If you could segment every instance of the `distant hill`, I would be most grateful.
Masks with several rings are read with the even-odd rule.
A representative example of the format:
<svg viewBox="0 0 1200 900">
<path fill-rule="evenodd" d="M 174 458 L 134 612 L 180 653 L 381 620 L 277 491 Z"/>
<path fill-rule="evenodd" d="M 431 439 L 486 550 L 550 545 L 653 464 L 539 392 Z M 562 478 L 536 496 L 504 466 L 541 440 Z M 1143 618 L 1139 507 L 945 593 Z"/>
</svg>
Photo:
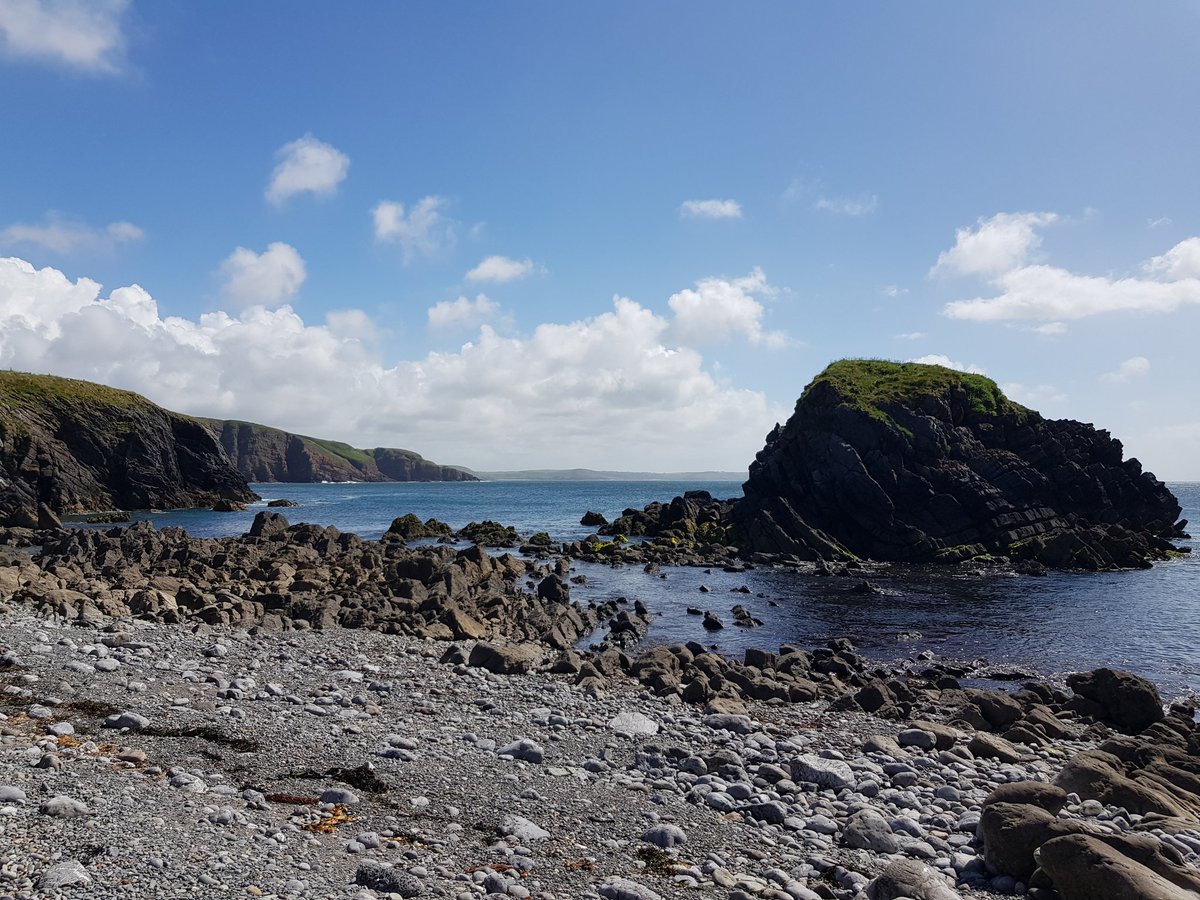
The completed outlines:
<svg viewBox="0 0 1200 900">
<path fill-rule="evenodd" d="M 0 373 L 0 524 L 33 527 L 54 525 L 56 515 L 104 510 L 190 507 L 210 505 L 222 499 L 246 502 L 256 499 L 241 474 L 232 466 L 211 432 L 198 419 L 163 409 L 138 394 L 79 380 L 6 371 Z"/>
<path fill-rule="evenodd" d="M 205 423 L 217 438 L 234 466 L 251 482 L 274 482 L 297 483 L 357 481 L 382 482 L 476 481 L 477 477 L 465 469 L 437 464 L 412 451 L 392 448 L 357 449 L 345 443 L 295 434 L 268 426 L 236 420 L 204 419 Z"/>
<path fill-rule="evenodd" d="M 472 472 L 481 479 L 495 481 L 716 481 L 743 482 L 747 476 L 747 472 L 709 471 L 656 473 L 652 472 L 625 472 L 578 468 L 574 469 L 544 469 L 489 472 Z"/>
</svg>

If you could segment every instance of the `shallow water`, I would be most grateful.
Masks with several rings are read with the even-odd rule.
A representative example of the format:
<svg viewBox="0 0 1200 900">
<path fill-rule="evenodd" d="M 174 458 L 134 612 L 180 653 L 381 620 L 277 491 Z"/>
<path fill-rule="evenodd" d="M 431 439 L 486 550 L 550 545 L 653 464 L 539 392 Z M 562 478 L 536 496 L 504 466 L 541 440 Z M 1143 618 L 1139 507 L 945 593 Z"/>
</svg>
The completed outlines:
<svg viewBox="0 0 1200 900">
<path fill-rule="evenodd" d="M 935 567 L 890 567 L 869 575 L 884 594 L 861 594 L 851 591 L 861 578 L 818 578 L 764 569 L 735 574 L 697 569 L 667 569 L 665 580 L 634 567 L 575 564 L 589 579 L 572 597 L 585 602 L 621 596 L 642 600 L 656 615 L 648 639 L 653 643 L 696 640 L 735 655 L 752 646 L 774 648 L 786 641 L 808 646 L 836 636 L 850 636 L 867 654 L 880 659 L 903 658 L 926 648 L 945 656 L 1018 666 L 1050 675 L 1102 665 L 1124 667 L 1153 679 L 1169 697 L 1200 689 L 1200 541 L 1188 540 L 1195 553 L 1145 570 L 1099 574 L 1053 573 L 1043 578 L 1000 575 L 984 570 L 974 575 Z M 577 539 L 591 532 L 577 521 L 590 508 L 613 518 L 625 508 L 668 499 L 688 489 L 706 489 L 720 498 L 742 493 L 738 483 L 624 482 L 485 482 L 477 483 L 293 484 L 254 486 L 264 498 L 288 497 L 302 506 L 280 510 L 291 522 L 313 521 L 376 539 L 395 517 L 411 511 L 423 519 L 433 516 L 458 529 L 472 520 L 495 519 L 526 533 L 546 530 L 557 540 Z M 148 515 L 157 526 L 180 525 L 199 536 L 243 534 L 266 500 L 239 514 L 191 510 Z M 1200 534 L 1200 483 L 1177 483 L 1170 486 Z M 699 617 L 685 613 L 689 604 L 718 612 L 728 627 L 714 634 L 702 629 Z M 764 624 L 751 630 L 733 627 L 729 609 L 739 602 Z M 744 584 L 750 594 L 731 592 Z"/>
</svg>

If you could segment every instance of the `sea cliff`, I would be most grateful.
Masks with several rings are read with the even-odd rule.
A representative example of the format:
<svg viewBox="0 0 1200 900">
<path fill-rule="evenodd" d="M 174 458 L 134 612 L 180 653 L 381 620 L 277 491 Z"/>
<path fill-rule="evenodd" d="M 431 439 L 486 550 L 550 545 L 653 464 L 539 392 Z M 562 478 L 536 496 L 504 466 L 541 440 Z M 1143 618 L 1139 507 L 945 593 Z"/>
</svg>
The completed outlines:
<svg viewBox="0 0 1200 900">
<path fill-rule="evenodd" d="M 28 527 L 52 527 L 62 514 L 112 509 L 172 508 L 211 505 L 220 499 L 243 502 L 257 499 L 243 477 L 231 466 L 219 443 L 199 420 L 161 408 L 137 394 L 84 381 L 14 372 L 0 372 L 0 524 Z"/>
<path fill-rule="evenodd" d="M 358 449 L 345 443 L 309 437 L 258 424 L 240 421 L 206 419 L 205 424 L 214 432 L 232 463 L 250 482 L 431 481 L 477 481 L 476 476 L 462 469 L 433 462 L 410 450 L 391 448 Z"/>
</svg>

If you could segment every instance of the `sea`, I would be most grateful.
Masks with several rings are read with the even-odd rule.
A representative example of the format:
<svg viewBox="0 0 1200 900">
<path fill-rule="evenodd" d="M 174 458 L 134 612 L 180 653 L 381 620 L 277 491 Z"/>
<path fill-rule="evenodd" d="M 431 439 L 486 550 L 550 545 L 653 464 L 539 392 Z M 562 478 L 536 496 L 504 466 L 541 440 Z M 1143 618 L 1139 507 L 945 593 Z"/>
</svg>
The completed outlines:
<svg viewBox="0 0 1200 900">
<path fill-rule="evenodd" d="M 743 572 L 674 567 L 647 574 L 639 567 L 574 562 L 575 573 L 586 575 L 586 584 L 571 587 L 573 599 L 585 602 L 619 598 L 643 601 L 655 617 L 645 640 L 649 645 L 694 640 L 739 657 L 747 647 L 774 649 L 784 642 L 813 647 L 835 637 L 849 637 L 865 655 L 880 661 L 901 661 L 927 650 L 942 658 L 985 662 L 995 667 L 1053 678 L 1103 665 L 1128 669 L 1153 680 L 1167 698 L 1200 694 L 1200 539 L 1179 541 L 1194 553 L 1141 570 L 1097 573 L 1052 573 L 1042 577 L 1007 575 L 988 568 L 889 566 L 871 570 L 868 577 L 881 593 L 857 593 L 862 578 L 819 578 L 765 567 Z M 136 514 L 160 527 L 177 524 L 196 536 L 241 535 L 269 499 L 288 498 L 300 505 L 280 510 L 290 521 L 331 525 L 366 538 L 379 538 L 395 517 L 409 513 L 441 520 L 456 528 L 485 518 L 511 525 L 524 534 L 545 531 L 558 541 L 578 539 L 594 531 L 578 523 L 589 509 L 612 519 L 628 508 L 671 499 L 687 490 L 705 490 L 720 498 L 741 496 L 741 483 L 657 481 L 489 481 L 461 483 L 254 484 L 263 500 L 241 513 L 184 510 Z M 1200 483 L 1171 483 L 1171 487 L 1200 537 Z M 713 610 L 727 623 L 721 632 L 706 632 L 688 606 Z M 753 628 L 733 627 L 730 609 L 740 603 L 763 624 Z"/>
</svg>

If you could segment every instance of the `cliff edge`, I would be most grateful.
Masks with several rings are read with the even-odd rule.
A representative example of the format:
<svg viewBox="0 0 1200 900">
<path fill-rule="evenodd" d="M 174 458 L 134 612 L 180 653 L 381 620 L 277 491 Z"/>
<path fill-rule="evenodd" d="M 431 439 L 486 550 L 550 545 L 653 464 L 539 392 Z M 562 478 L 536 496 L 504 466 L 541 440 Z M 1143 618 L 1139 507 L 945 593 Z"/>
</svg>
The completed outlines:
<svg viewBox="0 0 1200 900">
<path fill-rule="evenodd" d="M 1107 432 L 1073 420 L 1050 420 L 1006 398 L 992 379 L 937 366 L 867 360 L 842 360 L 829 365 L 804 391 L 787 423 L 774 429 L 751 466 L 744 499 L 733 505 L 731 520 L 743 549 L 813 559 L 865 558 L 909 562 L 955 561 L 991 553 L 1059 568 L 1099 569 L 1146 566 L 1169 555 L 1186 522 L 1178 522 L 1181 506 L 1169 490 L 1134 459 L 1123 460 L 1123 446 Z"/>
<path fill-rule="evenodd" d="M 51 527 L 61 514 L 113 509 L 159 509 L 210 505 L 221 499 L 245 502 L 257 499 L 243 478 L 229 462 L 219 443 L 199 420 L 163 409 L 137 394 L 87 382 L 53 376 L 0 371 L 0 524 L 25 527 Z"/>
<path fill-rule="evenodd" d="M 251 482 L 270 482 L 415 481 L 477 481 L 476 476 L 462 469 L 435 463 L 412 451 L 392 448 L 359 449 L 341 442 L 313 438 L 258 424 L 235 420 L 204 419 L 204 423 L 213 431 L 234 466 Z"/>
</svg>

